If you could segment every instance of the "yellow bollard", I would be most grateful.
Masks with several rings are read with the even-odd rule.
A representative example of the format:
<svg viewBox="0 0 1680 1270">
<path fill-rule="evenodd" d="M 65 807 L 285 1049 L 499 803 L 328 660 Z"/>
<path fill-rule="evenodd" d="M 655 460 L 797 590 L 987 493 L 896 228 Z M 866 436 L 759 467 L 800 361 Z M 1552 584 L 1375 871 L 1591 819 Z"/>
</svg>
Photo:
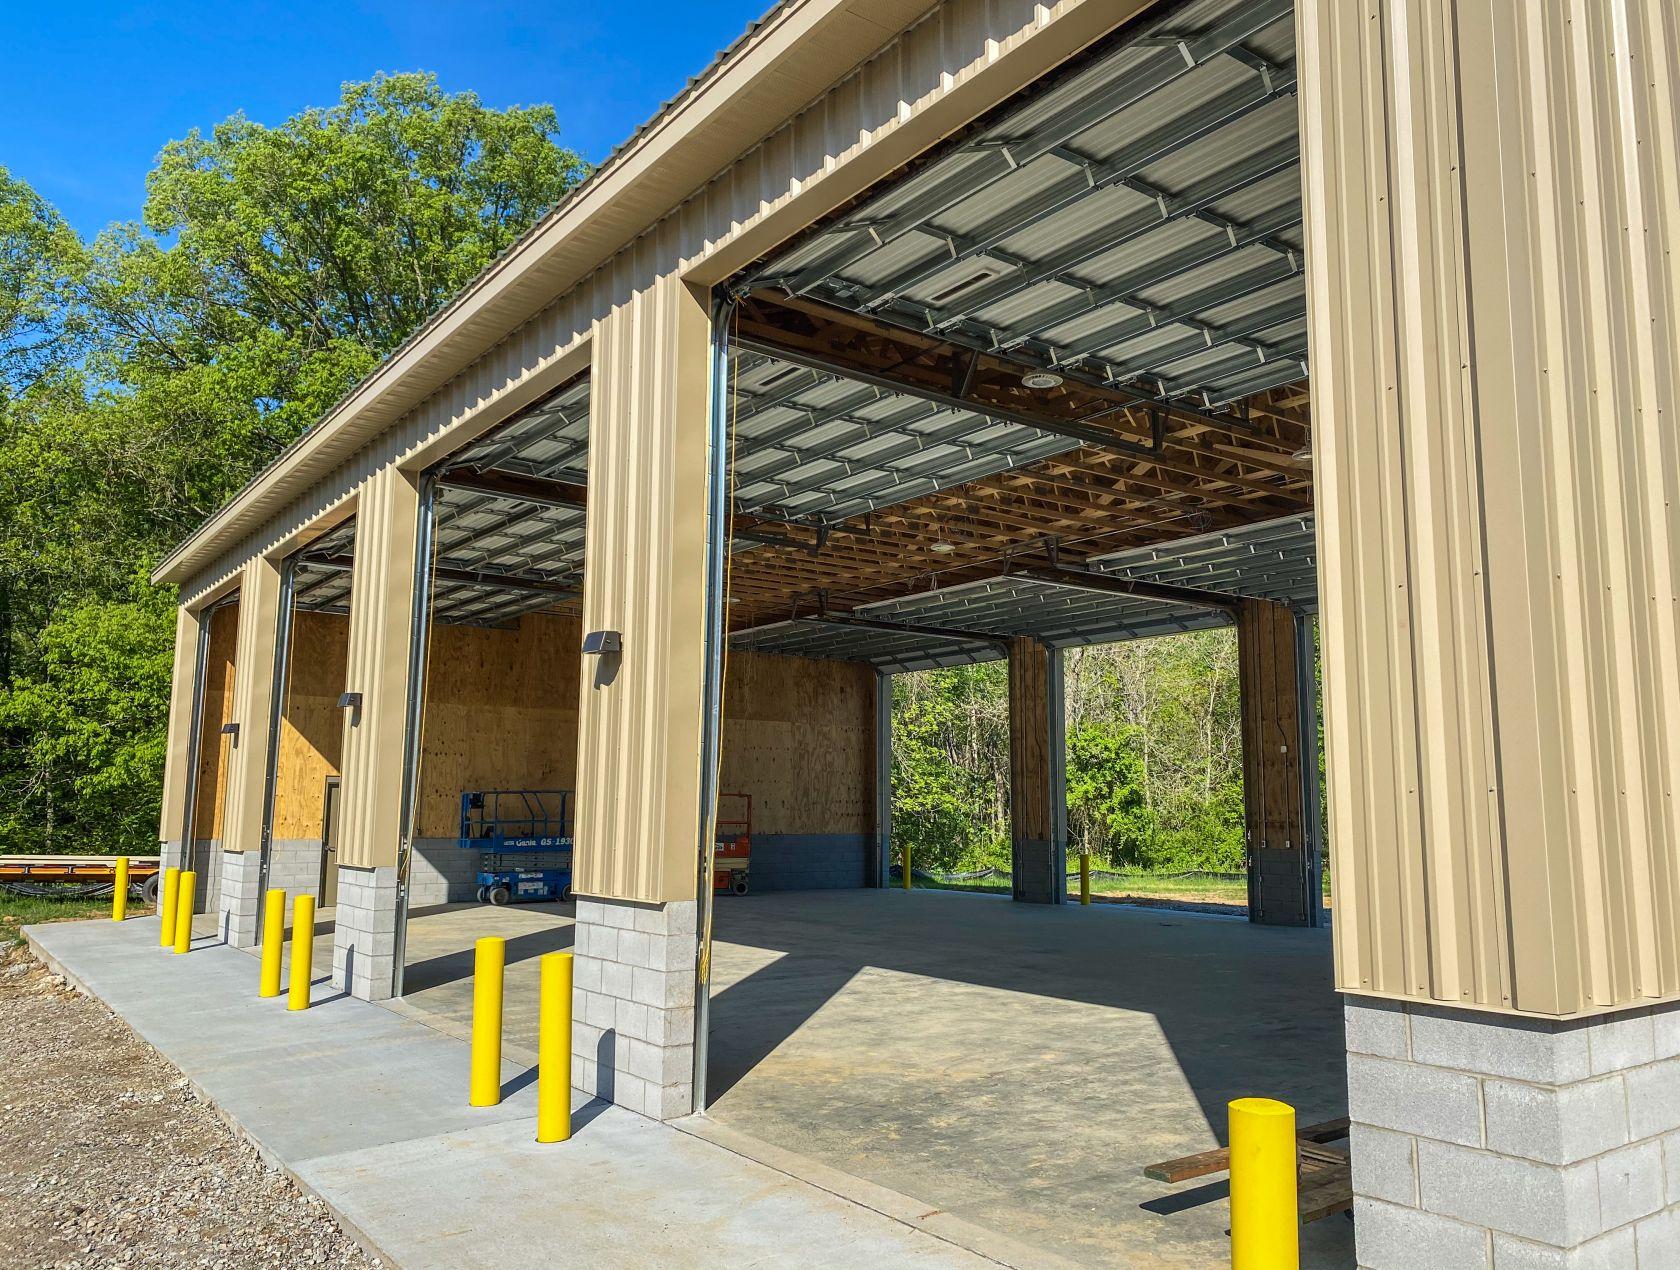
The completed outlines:
<svg viewBox="0 0 1680 1270">
<path fill-rule="evenodd" d="M 290 975 L 287 1007 L 289 1011 L 300 1011 L 309 1009 L 314 937 L 314 922 L 315 900 L 312 895 L 299 895 L 294 899 Z"/>
<path fill-rule="evenodd" d="M 279 997 L 281 991 L 283 942 L 285 937 L 284 926 L 286 891 L 282 889 L 271 889 L 266 892 L 262 933 L 260 969 L 259 998 Z"/>
<path fill-rule="evenodd" d="M 902 849 L 903 888 L 907 890 L 912 889 L 911 847 L 907 841 Z"/>
<path fill-rule="evenodd" d="M 1085 905 L 1091 904 L 1090 852 L 1082 852 L 1080 858 L 1080 904 Z"/>
<path fill-rule="evenodd" d="M 1294 1109 L 1286 1103 L 1264 1098 L 1242 1098 L 1229 1103 L 1231 1237 L 1233 1270 L 1299 1270 L 1296 1118 Z"/>
<path fill-rule="evenodd" d="M 540 960 L 539 1048 L 537 1139 L 539 1143 L 563 1142 L 571 1136 L 571 1102 L 573 953 L 556 952 L 543 955 Z"/>
<path fill-rule="evenodd" d="M 175 954 L 183 954 L 189 951 L 192 935 L 192 921 L 194 913 L 196 881 L 196 873 L 190 870 L 182 872 L 179 877 L 176 898 L 174 942 L 173 949 Z"/>
<path fill-rule="evenodd" d="M 112 920 L 118 922 L 125 920 L 129 885 L 129 861 L 127 857 L 119 857 L 116 862 L 113 895 Z"/>
<path fill-rule="evenodd" d="M 475 951 L 469 1087 L 469 1105 L 476 1107 L 497 1106 L 501 1099 L 501 1059 L 505 941 L 502 937 L 479 938 L 475 944 Z"/>
<path fill-rule="evenodd" d="M 160 910 L 160 947 L 167 948 L 172 947 L 175 931 L 175 914 L 181 869 L 173 865 L 165 869 L 162 887 Z"/>
</svg>

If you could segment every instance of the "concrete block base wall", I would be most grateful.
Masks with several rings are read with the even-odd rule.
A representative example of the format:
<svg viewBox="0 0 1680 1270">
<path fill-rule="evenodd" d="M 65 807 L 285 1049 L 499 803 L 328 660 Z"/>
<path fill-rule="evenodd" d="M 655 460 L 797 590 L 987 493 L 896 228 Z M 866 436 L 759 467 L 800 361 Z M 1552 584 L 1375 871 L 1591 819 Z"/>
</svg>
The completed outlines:
<svg viewBox="0 0 1680 1270">
<path fill-rule="evenodd" d="M 361 868 L 339 866 L 334 926 L 332 986 L 362 1000 L 376 1001 L 391 998 L 396 949 L 397 876 L 395 867 Z"/>
<path fill-rule="evenodd" d="M 1013 897 L 1019 901 L 1037 903 L 1065 903 L 1065 895 L 1059 886 L 1056 868 L 1057 851 L 1052 843 L 1043 840 L 1017 839 L 1012 848 Z"/>
<path fill-rule="evenodd" d="M 222 858 L 224 854 L 219 839 L 195 840 L 191 860 L 187 866 L 196 872 L 193 909 L 195 913 L 217 912 L 220 891 Z"/>
<path fill-rule="evenodd" d="M 1643 1009 L 1589 1020 L 1554 1022 L 1349 997 L 1346 1008 L 1351 1134 L 1358 1259 L 1363 1270 L 1577 1267 L 1680 1267 L 1680 1006 Z"/>
<path fill-rule="evenodd" d="M 577 903 L 574 970 L 573 1081 L 583 1091 L 655 1119 L 668 1120 L 691 1113 L 694 1102 L 693 1086 L 697 905 L 692 901 L 651 904 L 580 897 Z"/>
<path fill-rule="evenodd" d="M 476 875 L 479 863 L 479 852 L 461 849 L 455 838 L 422 838 L 414 840 L 409 869 L 409 910 L 448 903 L 463 903 L 476 901 Z"/>
<path fill-rule="evenodd" d="M 219 868 L 219 891 L 217 899 L 218 927 L 221 938 L 231 946 L 243 948 L 253 947 L 258 939 L 261 869 L 260 853 L 251 852 L 223 852 Z"/>
<path fill-rule="evenodd" d="M 279 839 L 271 842 L 267 884 L 268 888 L 285 890 L 288 896 L 287 921 L 290 922 L 291 900 L 298 895 L 309 895 L 320 900 L 322 841 L 317 839 Z"/>
<path fill-rule="evenodd" d="M 872 835 L 835 833 L 831 834 L 775 834 L 753 835 L 748 884 L 753 892 L 823 889 L 859 888 L 868 885 L 868 867 Z"/>
</svg>

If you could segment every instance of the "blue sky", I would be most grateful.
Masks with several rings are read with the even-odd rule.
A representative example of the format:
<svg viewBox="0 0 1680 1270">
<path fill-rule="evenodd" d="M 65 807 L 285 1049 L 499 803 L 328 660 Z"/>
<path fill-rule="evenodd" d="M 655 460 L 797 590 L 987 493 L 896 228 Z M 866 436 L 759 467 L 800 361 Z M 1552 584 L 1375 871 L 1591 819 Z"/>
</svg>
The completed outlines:
<svg viewBox="0 0 1680 1270">
<path fill-rule="evenodd" d="M 550 101 L 559 113 L 562 142 L 598 161 L 770 6 L 771 0 L 641 0 L 445 3 L 395 0 L 299 0 L 295 3 L 183 0 L 173 3 L 87 3 L 5 0 L 0 77 L 7 81 L 6 109 L 0 112 L 0 164 L 31 183 L 86 237 L 115 220 L 138 219 L 151 160 L 165 142 L 242 110 L 252 119 L 273 124 L 305 107 L 333 103 L 341 83 L 383 71 L 431 70 L 449 91 L 473 90 L 494 107 Z"/>
</svg>

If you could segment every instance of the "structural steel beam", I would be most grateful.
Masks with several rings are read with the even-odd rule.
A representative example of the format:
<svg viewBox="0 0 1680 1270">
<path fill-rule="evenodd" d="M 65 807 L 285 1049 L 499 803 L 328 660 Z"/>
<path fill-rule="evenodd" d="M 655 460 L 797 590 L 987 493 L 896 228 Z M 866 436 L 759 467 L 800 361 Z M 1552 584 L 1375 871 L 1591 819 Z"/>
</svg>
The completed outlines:
<svg viewBox="0 0 1680 1270">
<path fill-rule="evenodd" d="M 1007 637 L 996 634 L 938 626 L 897 622 L 874 618 L 863 617 L 848 613 L 826 613 L 801 620 L 806 620 L 891 633 L 966 642 L 986 643 L 1002 649 L 1008 646 Z"/>
<path fill-rule="evenodd" d="M 1242 597 L 1142 579 L 1132 579 L 1062 567 L 1027 565 L 1008 569 L 999 576 L 1023 578 L 1051 585 L 1157 600 L 1168 603 L 1219 610 L 1235 615 L 1241 607 Z"/>
</svg>

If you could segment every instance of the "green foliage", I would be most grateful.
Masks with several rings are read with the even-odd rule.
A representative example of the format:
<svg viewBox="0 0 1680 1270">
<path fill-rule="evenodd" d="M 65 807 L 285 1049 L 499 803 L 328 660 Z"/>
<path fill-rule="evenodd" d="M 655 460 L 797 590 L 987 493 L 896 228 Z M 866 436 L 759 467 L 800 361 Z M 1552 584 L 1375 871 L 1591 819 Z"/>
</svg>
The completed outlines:
<svg viewBox="0 0 1680 1270">
<path fill-rule="evenodd" d="M 1066 652 L 1067 795 L 1070 838 L 1075 850 L 1091 850 L 1104 865 L 1158 870 L 1234 870 L 1242 867 L 1244 830 L 1241 773 L 1240 702 L 1234 633 L 1221 630 Z M 950 871 L 1009 865 L 1007 671 L 1001 662 L 981 666 L 901 676 L 895 680 L 893 750 L 894 841 L 909 843 L 918 866 Z"/>
<path fill-rule="evenodd" d="M 269 127 L 238 117 L 165 146 L 151 177 L 140 223 L 114 226 L 85 245 L 28 186 L 0 170 L 0 850 L 143 850 L 153 844 L 173 601 L 142 581 L 154 563 L 308 427 L 587 173 L 582 159 L 557 145 L 552 107 L 488 110 L 471 94 L 445 94 L 431 76 L 413 73 L 346 85 L 340 102 Z"/>
</svg>

